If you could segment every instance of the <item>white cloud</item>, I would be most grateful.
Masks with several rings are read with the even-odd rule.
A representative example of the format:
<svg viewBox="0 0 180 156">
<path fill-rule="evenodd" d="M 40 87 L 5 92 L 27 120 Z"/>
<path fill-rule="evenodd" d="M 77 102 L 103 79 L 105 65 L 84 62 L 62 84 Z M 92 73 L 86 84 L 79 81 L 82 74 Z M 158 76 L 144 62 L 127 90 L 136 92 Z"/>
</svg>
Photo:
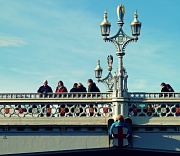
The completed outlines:
<svg viewBox="0 0 180 156">
<path fill-rule="evenodd" d="M 16 46 L 24 46 L 22 45 L 26 44 L 25 40 L 21 38 L 9 36 L 0 36 L 0 47 L 14 46 L 18 47 Z"/>
<path fill-rule="evenodd" d="M 14 72 L 23 74 L 36 75 L 43 75 L 43 73 L 36 72 L 32 72 L 27 70 L 27 71 L 20 69 L 14 68 L 10 68 L 9 70 Z"/>
</svg>

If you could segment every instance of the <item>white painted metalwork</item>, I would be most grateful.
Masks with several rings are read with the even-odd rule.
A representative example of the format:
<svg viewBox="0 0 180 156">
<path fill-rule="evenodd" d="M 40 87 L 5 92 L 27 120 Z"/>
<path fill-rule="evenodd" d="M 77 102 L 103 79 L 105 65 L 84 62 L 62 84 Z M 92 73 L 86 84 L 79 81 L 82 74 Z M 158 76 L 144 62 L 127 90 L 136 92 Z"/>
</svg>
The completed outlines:
<svg viewBox="0 0 180 156">
<path fill-rule="evenodd" d="M 112 97 L 113 93 L 61 93 L 57 94 L 55 93 L 50 94 L 28 93 L 0 93 L 0 118 L 6 117 L 13 118 L 18 117 L 27 118 L 42 118 L 46 117 L 65 118 L 71 118 L 75 117 L 84 118 L 114 118 L 115 115 L 119 113 L 123 114 L 125 117 L 129 117 L 136 121 L 136 124 L 142 124 L 138 117 L 145 118 L 162 118 L 166 117 L 170 118 L 175 121 L 176 125 L 179 123 L 174 120 L 174 118 L 180 117 L 180 93 L 154 93 L 132 92 L 128 92 L 128 98 L 116 98 Z M 162 122 L 166 123 L 166 119 L 162 119 L 161 123 Z M 147 125 L 151 121 L 146 122 Z"/>
</svg>

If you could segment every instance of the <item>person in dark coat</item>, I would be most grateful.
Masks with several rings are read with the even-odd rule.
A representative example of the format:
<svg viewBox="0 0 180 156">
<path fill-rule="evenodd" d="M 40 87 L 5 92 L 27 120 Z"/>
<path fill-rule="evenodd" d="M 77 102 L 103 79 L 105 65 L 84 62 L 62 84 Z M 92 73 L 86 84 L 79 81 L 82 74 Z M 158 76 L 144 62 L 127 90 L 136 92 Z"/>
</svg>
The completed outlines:
<svg viewBox="0 0 180 156">
<path fill-rule="evenodd" d="M 161 92 L 169 92 L 169 91 L 165 83 L 163 81 L 161 84 Z M 164 94 L 164 97 L 167 97 L 168 95 L 169 94 Z M 163 97 L 163 94 L 160 94 L 160 97 Z"/>
<path fill-rule="evenodd" d="M 99 89 L 93 81 L 92 79 L 88 79 L 88 83 L 87 81 L 88 85 L 88 92 L 100 92 L 100 90 Z"/>
<path fill-rule="evenodd" d="M 48 92 L 49 93 L 53 93 L 52 88 L 48 85 L 48 81 L 46 80 L 44 80 L 43 83 L 43 85 L 39 87 L 40 88 L 36 91 L 39 93 L 43 93 L 39 95 L 41 96 L 39 97 L 47 97 Z M 45 111 L 44 109 L 43 112 L 43 113 L 41 113 L 41 116 L 44 116 L 44 114 L 43 114 Z M 42 104 L 41 103 L 41 107 L 44 107 L 46 105 Z M 51 106 L 47 105 L 47 109 L 48 108 Z M 50 115 L 48 114 L 47 114 L 48 116 Z"/>
<path fill-rule="evenodd" d="M 72 92 L 78 92 L 77 89 L 78 84 L 76 83 L 74 83 L 73 88 L 69 91 Z"/>
<path fill-rule="evenodd" d="M 84 87 L 82 83 L 78 83 L 77 90 L 79 92 L 87 92 L 86 87 Z"/>
<path fill-rule="evenodd" d="M 51 87 L 48 85 L 48 81 L 46 80 L 44 80 L 43 83 L 43 85 L 39 87 L 40 88 L 36 91 L 39 93 L 44 93 L 44 94 L 48 93 L 52 93 L 53 92 Z"/>
<path fill-rule="evenodd" d="M 169 91 L 165 83 L 163 81 L 161 84 L 161 92 L 169 92 Z"/>
<path fill-rule="evenodd" d="M 171 92 L 175 92 L 171 85 L 170 84 L 166 84 L 166 86 L 170 93 Z"/>
</svg>

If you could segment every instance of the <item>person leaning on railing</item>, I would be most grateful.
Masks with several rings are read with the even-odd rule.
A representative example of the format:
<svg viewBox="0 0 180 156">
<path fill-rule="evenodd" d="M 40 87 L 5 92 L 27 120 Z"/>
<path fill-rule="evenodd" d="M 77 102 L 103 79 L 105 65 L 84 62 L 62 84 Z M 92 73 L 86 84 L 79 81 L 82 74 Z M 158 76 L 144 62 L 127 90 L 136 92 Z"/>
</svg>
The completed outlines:
<svg viewBox="0 0 180 156">
<path fill-rule="evenodd" d="M 88 79 L 87 84 L 88 82 L 88 92 L 100 92 L 100 90 L 99 89 L 93 81 L 92 79 Z"/>
<path fill-rule="evenodd" d="M 124 121 L 124 117 L 123 116 L 119 114 L 119 115 L 116 116 L 116 121 L 111 125 L 110 130 L 111 131 L 109 131 L 111 136 L 114 137 L 113 132 L 113 128 L 120 126 L 127 128 L 127 133 L 126 138 L 128 138 L 131 132 L 130 126 Z"/>
<path fill-rule="evenodd" d="M 166 84 L 166 86 L 170 93 L 171 92 L 175 92 L 171 85 L 170 84 Z"/>
<path fill-rule="evenodd" d="M 64 92 L 66 92 L 64 93 L 68 92 L 67 88 L 65 87 L 63 81 L 59 80 L 61 81 L 58 81 L 58 84 L 56 88 L 55 92 L 57 96 L 58 97 L 62 97 L 62 94 L 59 94 Z M 58 107 L 60 106 L 57 104 L 52 105 L 56 108 L 56 111 L 52 113 L 58 112 L 56 113 L 60 112 L 59 111 Z M 63 96 L 65 97 L 68 95 L 64 94 Z M 56 118 L 57 115 L 58 114 L 54 115 Z"/>
<path fill-rule="evenodd" d="M 47 97 L 48 92 L 49 93 L 53 93 L 52 88 L 48 85 L 48 81 L 46 80 L 44 80 L 43 83 L 43 85 L 39 87 L 40 88 L 36 91 L 39 93 L 41 93 L 43 94 L 39 96 L 41 97 Z M 41 104 L 41 108 L 43 108 L 43 111 L 41 111 L 45 113 L 46 110 L 42 107 L 46 106 L 43 104 Z M 47 109 L 48 108 L 51 106 L 47 105 Z M 42 112 L 41 116 L 44 116 Z"/>
<path fill-rule="evenodd" d="M 169 92 L 169 91 L 165 83 L 163 81 L 160 86 L 161 86 L 161 92 Z M 168 95 L 169 94 L 164 94 L 164 97 L 167 97 Z M 160 94 L 160 97 L 163 97 L 163 94 Z"/>
<path fill-rule="evenodd" d="M 39 87 L 40 88 L 36 91 L 39 93 L 47 94 L 48 93 L 52 93 L 53 92 L 51 87 L 48 85 L 48 81 L 46 80 L 44 80 L 43 83 L 43 85 Z"/>
<path fill-rule="evenodd" d="M 65 87 L 63 81 L 59 80 L 61 81 L 58 81 L 58 84 L 55 91 L 56 93 L 67 92 L 68 92 L 67 88 Z"/>
<path fill-rule="evenodd" d="M 86 87 L 83 87 L 85 86 L 81 83 L 78 83 L 77 88 L 77 92 L 87 92 Z"/>
<path fill-rule="evenodd" d="M 70 89 L 70 92 L 77 92 L 77 89 L 78 83 L 74 83 L 73 86 L 74 87 Z"/>
<path fill-rule="evenodd" d="M 166 84 L 166 86 L 170 93 L 171 92 L 175 92 L 171 85 L 170 84 Z M 169 94 L 169 97 L 172 97 L 173 95 L 174 94 Z"/>
</svg>

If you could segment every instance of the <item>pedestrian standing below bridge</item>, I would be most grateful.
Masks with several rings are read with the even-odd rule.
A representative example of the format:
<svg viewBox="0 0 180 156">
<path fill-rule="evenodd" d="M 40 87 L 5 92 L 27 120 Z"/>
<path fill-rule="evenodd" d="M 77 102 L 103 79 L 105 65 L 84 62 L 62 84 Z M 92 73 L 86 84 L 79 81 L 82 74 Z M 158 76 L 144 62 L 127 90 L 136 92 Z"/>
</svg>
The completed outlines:
<svg viewBox="0 0 180 156">
<path fill-rule="evenodd" d="M 130 144 L 131 144 L 132 135 L 131 134 L 131 128 L 129 124 L 126 121 L 128 121 L 128 120 L 125 121 L 124 118 L 123 116 L 119 114 L 119 115 L 116 116 L 116 121 L 110 126 L 110 130 L 109 131 L 111 137 L 112 135 L 113 140 L 112 144 L 115 146 L 120 146 L 118 147 L 126 146 Z M 118 141 L 115 141 L 116 140 Z"/>
<path fill-rule="evenodd" d="M 127 136 L 126 137 L 127 139 L 131 132 L 130 126 L 124 121 L 124 117 L 123 116 L 119 114 L 119 115 L 116 116 L 116 121 L 111 125 L 110 130 L 110 134 L 113 138 L 114 137 L 113 134 L 113 128 L 120 126 L 127 128 Z"/>
</svg>

